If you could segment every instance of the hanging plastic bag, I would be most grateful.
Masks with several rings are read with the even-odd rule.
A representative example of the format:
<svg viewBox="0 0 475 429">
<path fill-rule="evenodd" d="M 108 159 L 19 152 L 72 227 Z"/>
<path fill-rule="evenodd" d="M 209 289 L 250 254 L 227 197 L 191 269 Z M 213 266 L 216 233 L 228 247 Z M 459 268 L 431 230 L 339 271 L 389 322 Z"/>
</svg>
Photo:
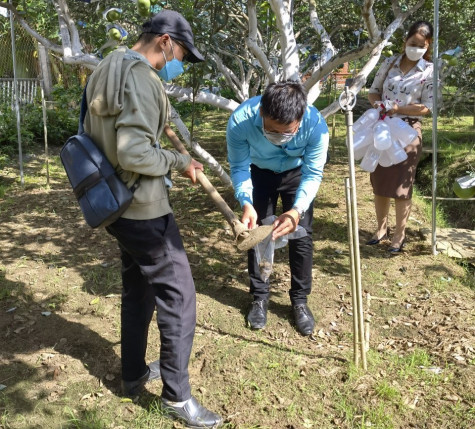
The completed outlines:
<svg viewBox="0 0 475 429">
<path fill-rule="evenodd" d="M 262 241 L 254 247 L 262 281 L 267 282 L 273 270 L 274 254 L 276 249 L 284 247 L 288 242 L 288 240 L 300 238 L 307 235 L 306 230 L 298 224 L 296 230 L 293 232 L 277 238 L 276 240 L 272 240 L 272 232 Z M 278 217 L 274 215 L 272 215 L 262 220 L 262 225 L 271 225 Z"/>
<path fill-rule="evenodd" d="M 471 198 L 475 196 L 475 174 L 472 173 L 462 177 L 455 179 L 453 186 L 453 190 L 456 195 L 460 198 L 464 199 Z"/>
</svg>

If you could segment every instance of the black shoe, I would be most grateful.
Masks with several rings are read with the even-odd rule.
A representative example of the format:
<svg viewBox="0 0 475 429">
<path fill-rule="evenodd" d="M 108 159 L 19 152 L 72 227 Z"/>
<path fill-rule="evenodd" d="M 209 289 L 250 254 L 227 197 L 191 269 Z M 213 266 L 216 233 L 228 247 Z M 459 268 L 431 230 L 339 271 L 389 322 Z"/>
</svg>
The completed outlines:
<svg viewBox="0 0 475 429">
<path fill-rule="evenodd" d="M 170 404 L 166 403 L 162 400 L 162 409 L 167 416 L 185 423 L 186 427 L 199 429 L 200 428 L 218 428 L 223 422 L 222 417 L 215 413 L 207 409 L 200 404 L 195 397 L 192 396 L 182 407 L 176 407 Z"/>
<path fill-rule="evenodd" d="M 302 335 L 307 336 L 312 334 L 315 325 L 315 321 L 312 313 L 306 303 L 301 304 L 293 305 L 293 310 L 295 322 L 297 329 Z"/>
<path fill-rule="evenodd" d="M 392 254 L 402 253 L 405 245 L 405 240 L 404 240 L 401 245 L 400 247 L 390 247 L 388 248 L 388 252 L 390 252 Z"/>
<path fill-rule="evenodd" d="M 377 239 L 372 239 L 366 242 L 366 245 L 375 245 L 380 243 L 380 241 L 387 239 L 389 236 L 389 229 L 388 227 L 386 234 L 384 234 L 381 238 Z"/>
<path fill-rule="evenodd" d="M 158 360 L 151 363 L 147 366 L 147 370 L 145 374 L 137 380 L 133 381 L 126 381 L 122 380 L 122 392 L 124 396 L 130 397 L 134 397 L 140 394 L 144 389 L 146 383 L 151 381 L 156 380 L 161 378 L 159 360 Z"/>
<path fill-rule="evenodd" d="M 366 242 L 366 245 L 375 245 L 381 243 L 379 242 L 387 238 L 387 236 L 385 235 L 379 239 L 372 239 Z"/>
<path fill-rule="evenodd" d="M 249 326 L 253 329 L 261 329 L 265 327 L 267 320 L 268 300 L 261 300 L 252 302 L 252 307 L 250 311 L 247 316 L 247 321 Z"/>
</svg>

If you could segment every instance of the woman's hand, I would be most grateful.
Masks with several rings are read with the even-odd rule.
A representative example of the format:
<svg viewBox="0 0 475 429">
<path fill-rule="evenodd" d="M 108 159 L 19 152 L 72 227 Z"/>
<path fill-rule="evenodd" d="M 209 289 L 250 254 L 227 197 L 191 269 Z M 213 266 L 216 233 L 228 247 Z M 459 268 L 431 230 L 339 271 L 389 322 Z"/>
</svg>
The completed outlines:
<svg viewBox="0 0 475 429">
<path fill-rule="evenodd" d="M 400 108 L 398 104 L 396 103 L 394 103 L 391 109 L 387 110 L 386 113 L 388 116 L 392 116 L 398 113 L 400 113 Z"/>
<path fill-rule="evenodd" d="M 400 106 L 396 103 L 394 103 L 391 109 L 387 110 L 386 114 L 390 116 L 397 114 L 407 116 L 422 116 L 427 115 L 430 111 L 425 105 L 421 104 L 411 104 L 403 106 Z"/>
</svg>

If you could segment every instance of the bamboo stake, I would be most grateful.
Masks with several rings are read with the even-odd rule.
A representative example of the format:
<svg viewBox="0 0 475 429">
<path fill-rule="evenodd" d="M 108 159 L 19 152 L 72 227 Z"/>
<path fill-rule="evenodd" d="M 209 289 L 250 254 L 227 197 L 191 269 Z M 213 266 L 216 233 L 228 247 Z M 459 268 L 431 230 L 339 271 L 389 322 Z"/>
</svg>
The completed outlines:
<svg viewBox="0 0 475 429">
<path fill-rule="evenodd" d="M 347 129 L 348 162 L 350 175 L 349 179 L 350 189 L 350 208 L 351 222 L 352 238 L 352 242 L 350 246 L 352 249 L 354 257 L 354 262 L 351 266 L 352 274 L 355 278 L 356 288 L 356 314 L 358 327 L 359 345 L 361 364 L 364 370 L 367 370 L 366 351 L 364 345 L 364 318 L 361 279 L 358 224 L 356 187 L 353 142 L 353 114 L 352 109 L 356 102 L 356 95 L 350 91 L 348 87 L 345 87 L 345 91 L 340 95 L 339 102 L 340 106 L 345 112 L 345 117 Z"/>
<path fill-rule="evenodd" d="M 359 366 L 359 356 L 358 349 L 361 342 L 359 332 L 357 313 L 357 302 L 356 297 L 357 291 L 356 284 L 356 280 L 353 269 L 351 269 L 351 289 L 353 325 L 353 354 L 355 366 Z M 348 236 L 349 243 L 350 265 L 353 268 L 354 264 L 353 237 L 352 219 L 351 212 L 351 200 L 349 179 L 345 177 L 345 192 L 347 212 Z"/>
<path fill-rule="evenodd" d="M 371 300 L 372 298 L 369 292 L 366 295 L 367 302 L 367 306 L 365 322 L 365 339 L 364 343 L 366 352 L 369 351 L 370 337 L 370 325 L 371 317 L 370 312 Z"/>
</svg>

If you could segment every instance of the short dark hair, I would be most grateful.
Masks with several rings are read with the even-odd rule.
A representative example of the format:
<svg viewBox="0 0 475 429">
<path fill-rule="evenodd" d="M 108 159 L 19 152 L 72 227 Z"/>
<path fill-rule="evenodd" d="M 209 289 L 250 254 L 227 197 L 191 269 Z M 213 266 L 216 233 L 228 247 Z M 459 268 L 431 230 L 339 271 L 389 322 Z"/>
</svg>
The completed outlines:
<svg viewBox="0 0 475 429">
<path fill-rule="evenodd" d="M 430 47 L 433 37 L 433 28 L 432 24 L 426 21 L 421 20 L 412 24 L 408 31 L 406 38 L 406 41 L 415 34 L 419 34 L 424 37 L 429 44 Z M 425 54 L 424 54 L 423 58 L 429 61 L 431 58 L 431 53 L 429 48 Z"/>
<path fill-rule="evenodd" d="M 156 37 L 160 37 L 160 35 L 153 33 L 141 33 L 139 37 L 138 42 L 142 43 L 143 45 L 147 45 L 153 41 Z"/>
<path fill-rule="evenodd" d="M 296 81 L 287 80 L 272 83 L 268 85 L 263 94 L 261 100 L 261 108 L 263 116 L 287 125 L 297 120 L 301 120 L 307 107 L 307 93 L 302 84 Z"/>
</svg>

